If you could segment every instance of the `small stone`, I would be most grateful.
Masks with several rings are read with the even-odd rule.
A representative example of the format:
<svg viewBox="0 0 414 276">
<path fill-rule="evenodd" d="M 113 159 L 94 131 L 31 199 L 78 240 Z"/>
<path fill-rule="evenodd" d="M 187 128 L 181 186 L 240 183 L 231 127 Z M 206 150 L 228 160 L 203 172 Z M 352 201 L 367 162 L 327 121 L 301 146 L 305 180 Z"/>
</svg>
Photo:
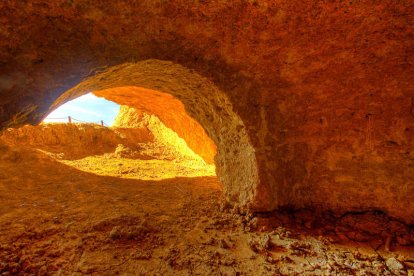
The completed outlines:
<svg viewBox="0 0 414 276">
<path fill-rule="evenodd" d="M 220 204 L 220 211 L 222 212 L 229 211 L 231 207 L 232 207 L 228 201 L 222 201 Z"/>
<path fill-rule="evenodd" d="M 397 259 L 392 257 L 393 258 L 389 258 L 386 262 L 387 267 L 394 273 L 399 274 L 400 270 L 404 269 L 404 267 Z"/>
<path fill-rule="evenodd" d="M 251 219 L 248 223 L 248 226 L 253 229 L 257 229 L 258 225 L 258 219 L 256 218 Z"/>
<path fill-rule="evenodd" d="M 251 239 L 248 244 L 253 251 L 257 253 L 261 253 L 271 249 L 272 245 L 271 237 L 269 235 L 265 235 L 265 236 L 257 238 L 258 239 Z"/>
<path fill-rule="evenodd" d="M 219 246 L 224 249 L 229 249 L 230 247 L 230 246 L 226 241 L 225 239 L 221 239 L 219 242 Z"/>
<path fill-rule="evenodd" d="M 119 239 L 121 236 L 121 230 L 119 226 L 117 226 L 113 227 L 113 228 L 109 234 L 109 236 L 112 240 Z"/>
</svg>

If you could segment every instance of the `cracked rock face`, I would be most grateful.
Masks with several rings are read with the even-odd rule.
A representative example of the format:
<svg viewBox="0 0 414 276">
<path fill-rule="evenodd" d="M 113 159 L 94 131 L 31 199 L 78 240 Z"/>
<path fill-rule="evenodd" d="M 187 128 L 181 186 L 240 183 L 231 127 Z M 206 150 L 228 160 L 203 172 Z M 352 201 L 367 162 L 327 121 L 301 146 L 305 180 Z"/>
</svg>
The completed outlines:
<svg viewBox="0 0 414 276">
<path fill-rule="evenodd" d="M 284 205 L 330 209 L 338 212 L 379 209 L 410 222 L 414 222 L 414 150 L 414 65 L 413 5 L 411 0 L 393 1 L 367 1 L 343 3 L 316 1 L 307 4 L 302 1 L 209 1 L 189 2 L 184 0 L 164 1 L 123 1 L 58 0 L 54 1 L 30 0 L 26 1 L 1 1 L 0 7 L 0 124 L 3 128 L 38 122 L 52 109 L 66 100 L 86 92 L 129 86 L 141 87 L 171 94 L 181 100 L 189 115 L 201 125 L 217 146 L 216 165 L 229 199 L 259 211 L 268 211 Z M 157 63 L 151 73 L 138 77 L 130 71 L 114 84 L 107 81 L 131 64 L 141 64 L 149 59 L 168 60 L 174 63 Z M 200 75 L 216 88 L 207 90 L 204 82 L 195 82 L 202 87 L 194 86 L 192 74 Z M 178 63 L 191 74 L 176 74 Z M 89 77 L 93 79 L 74 90 L 69 90 Z M 205 101 L 194 103 L 194 94 Z M 183 86 L 189 88 L 183 94 L 178 88 Z M 163 75 L 171 76 L 167 83 Z"/>
</svg>

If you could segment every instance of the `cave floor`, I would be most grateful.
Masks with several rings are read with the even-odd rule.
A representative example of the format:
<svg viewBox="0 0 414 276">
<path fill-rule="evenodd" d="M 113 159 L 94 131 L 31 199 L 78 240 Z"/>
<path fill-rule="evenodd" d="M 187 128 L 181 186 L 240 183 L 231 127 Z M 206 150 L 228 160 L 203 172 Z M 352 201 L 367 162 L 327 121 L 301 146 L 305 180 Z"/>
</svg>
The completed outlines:
<svg viewBox="0 0 414 276">
<path fill-rule="evenodd" d="M 117 275 L 316 275 L 412 275 L 414 267 L 412 248 L 401 248 L 390 251 L 379 249 L 375 251 L 369 243 L 347 243 L 335 242 L 330 238 L 308 233 L 297 229 L 281 227 L 259 231 L 249 227 L 249 218 L 229 208 L 223 203 L 222 191 L 216 177 L 175 178 L 156 181 L 149 181 L 98 175 L 82 171 L 58 162 L 44 153 L 30 149 L 12 149 L 2 146 L 0 152 L 0 275 L 7 275 Z"/>
</svg>

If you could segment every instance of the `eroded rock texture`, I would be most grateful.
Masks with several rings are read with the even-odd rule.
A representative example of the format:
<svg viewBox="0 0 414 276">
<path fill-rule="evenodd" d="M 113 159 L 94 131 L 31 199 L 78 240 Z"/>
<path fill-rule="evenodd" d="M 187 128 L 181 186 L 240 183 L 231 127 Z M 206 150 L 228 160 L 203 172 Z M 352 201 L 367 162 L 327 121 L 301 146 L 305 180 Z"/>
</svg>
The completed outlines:
<svg viewBox="0 0 414 276">
<path fill-rule="evenodd" d="M 213 141 L 207 135 L 202 127 L 192 118 L 185 113 L 184 105 L 178 100 L 169 94 L 147 89 L 135 87 L 119 87 L 117 88 L 95 91 L 94 94 L 120 104 L 129 106 L 139 111 L 156 115 L 165 125 L 173 130 L 186 141 L 188 146 L 199 155 L 208 163 L 213 163 L 216 152 L 216 147 Z M 118 116 L 118 121 L 117 126 L 129 126 L 134 123 L 135 114 L 133 110 L 123 107 Z"/>
<path fill-rule="evenodd" d="M 3 127 L 40 122 L 58 97 L 87 77 L 96 77 L 92 84 L 82 87 L 97 90 L 126 86 L 137 86 L 173 94 L 184 103 L 189 115 L 200 123 L 218 147 L 217 169 L 230 193 L 229 198 L 252 206 L 256 210 L 267 211 L 283 205 L 329 208 L 338 211 L 381 209 L 395 216 L 414 222 L 414 141 L 414 41 L 413 22 L 414 6 L 411 0 L 400 0 L 336 2 L 287 0 L 269 1 L 184 1 L 123 0 L 119 1 L 58 0 L 54 1 L 32 0 L 28 1 L 1 1 L 0 6 L 0 122 Z M 116 74 L 109 67 L 148 59 L 168 60 L 192 70 L 218 87 L 199 97 L 210 104 L 190 102 L 202 87 L 189 86 L 185 97 L 157 77 L 144 77 L 133 82 L 127 80 L 110 86 L 99 72 Z M 189 74 L 179 82 L 193 83 Z M 220 108 L 223 101 L 227 102 L 223 111 L 213 111 Z M 178 68 L 171 65 L 164 72 Z M 238 136 L 238 126 L 244 134 Z M 229 116 L 222 119 L 223 112 Z"/>
<path fill-rule="evenodd" d="M 137 129 L 146 129 L 154 136 L 154 140 L 159 144 L 175 149 L 175 151 L 182 154 L 186 154 L 193 159 L 202 160 L 208 164 L 214 164 L 214 156 L 216 152 L 216 148 L 214 144 L 208 137 L 201 126 L 185 113 L 186 114 L 181 114 L 183 121 L 173 121 L 173 127 L 182 131 L 184 135 L 179 136 L 173 129 L 169 128 L 163 123 L 159 117 L 152 113 L 148 114 L 148 109 L 140 110 L 127 106 L 121 106 L 118 114 L 112 126 L 116 128 L 129 129 L 133 131 Z M 188 122 L 186 119 L 192 120 L 193 125 L 185 124 Z M 189 143 L 193 146 L 193 148 L 189 147 Z M 173 114 L 173 109 L 169 111 Z M 187 125 L 187 129 L 183 127 Z M 200 133 L 196 131 L 200 129 Z M 186 139 L 180 137 L 184 136 Z"/>
<path fill-rule="evenodd" d="M 262 204 L 259 197 L 261 194 L 257 192 L 260 187 L 256 158 L 245 127 L 239 116 L 234 111 L 228 96 L 210 81 L 198 74 L 179 65 L 169 62 L 157 60 L 148 60 L 134 63 L 128 63 L 112 67 L 86 79 L 76 86 L 66 92 L 56 100 L 52 108 L 81 95 L 88 91 L 96 91 L 95 93 L 139 108 L 144 106 L 161 118 L 179 134 L 194 146 L 198 141 L 191 143 L 201 134 L 210 153 L 215 152 L 214 144 L 218 147 L 215 159 L 217 174 L 223 184 L 228 200 L 235 204 L 239 204 L 243 207 L 257 203 Z M 184 113 L 181 103 L 185 106 L 185 112 L 200 124 L 214 143 L 212 146 L 210 139 L 205 138 L 204 131 L 197 131 L 199 125 L 192 120 L 188 120 L 186 114 L 168 115 L 168 112 L 175 113 Z M 160 102 L 164 102 L 166 109 L 162 110 L 152 99 L 159 96 Z M 150 90 L 166 91 L 182 102 L 162 95 L 166 94 Z M 124 87 L 128 85 L 139 87 L 146 87 L 147 89 Z M 186 130 L 182 121 L 187 119 L 188 126 Z M 189 132 L 193 127 L 195 131 Z M 134 96 L 139 98 L 134 100 Z"/>
</svg>

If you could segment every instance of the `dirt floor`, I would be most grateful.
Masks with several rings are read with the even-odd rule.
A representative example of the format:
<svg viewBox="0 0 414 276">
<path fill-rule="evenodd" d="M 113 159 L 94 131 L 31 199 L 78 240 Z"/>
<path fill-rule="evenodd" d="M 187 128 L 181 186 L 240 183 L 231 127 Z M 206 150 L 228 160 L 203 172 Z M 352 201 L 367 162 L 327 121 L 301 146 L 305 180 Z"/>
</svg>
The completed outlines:
<svg viewBox="0 0 414 276">
<path fill-rule="evenodd" d="M 215 176 L 215 166 L 206 164 L 203 160 L 195 160 L 187 158 L 181 159 L 172 158 L 163 152 L 163 147 L 158 146 L 155 150 L 153 143 L 150 150 L 148 146 L 143 146 L 141 152 L 132 151 L 123 147 L 117 147 L 114 153 L 109 153 L 102 155 L 88 156 L 82 159 L 68 160 L 60 158 L 55 155 L 51 154 L 55 159 L 62 163 L 80 170 L 100 175 L 143 180 L 159 180 L 182 177 Z M 145 151 L 149 155 L 143 155 Z"/>
<path fill-rule="evenodd" d="M 191 177 L 180 177 L 158 180 L 133 179 L 137 169 L 129 174 L 128 169 L 118 177 L 93 173 L 65 164 L 54 155 L 34 148 L 0 143 L 0 275 L 219 275 L 414 275 L 414 247 L 410 246 L 414 232 L 412 227 L 388 218 L 379 212 L 352 214 L 336 217 L 328 213 L 318 214 L 308 210 L 286 211 L 273 214 L 246 214 L 224 203 L 220 184 L 215 176 Z M 120 163 L 126 162 L 124 157 L 117 155 Z"/>
</svg>

